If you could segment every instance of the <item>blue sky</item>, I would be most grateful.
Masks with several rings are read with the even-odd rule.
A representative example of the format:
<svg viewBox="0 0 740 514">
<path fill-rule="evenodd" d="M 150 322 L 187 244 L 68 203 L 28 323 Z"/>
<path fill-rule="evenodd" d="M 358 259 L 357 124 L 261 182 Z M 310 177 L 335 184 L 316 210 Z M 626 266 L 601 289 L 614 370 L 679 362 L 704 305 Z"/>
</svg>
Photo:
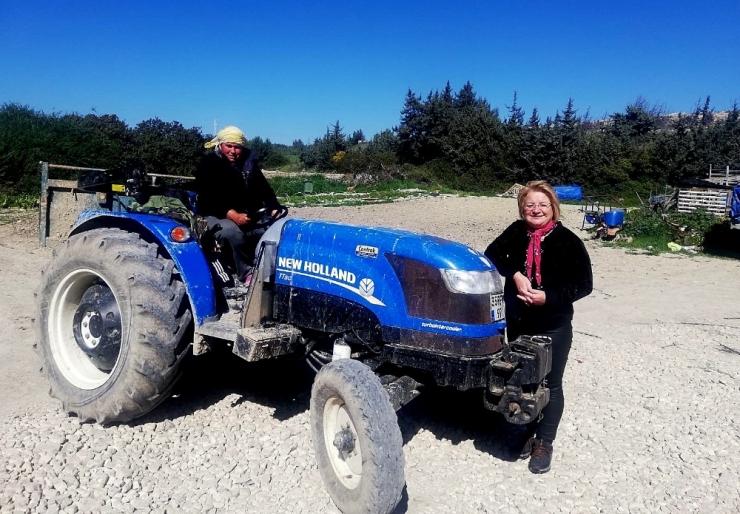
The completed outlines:
<svg viewBox="0 0 740 514">
<path fill-rule="evenodd" d="M 435 1 L 258 1 L 204 2 L 160 0 L 99 1 L 67 0 L 0 0 L 0 103 L 18 103 L 46 113 L 115 114 L 131 126 L 155 117 L 212 133 L 214 126 L 239 125 L 250 138 L 257 135 L 287 145 L 297 138 L 310 143 L 338 119 L 346 134 L 361 129 L 367 137 L 398 124 L 407 90 L 424 96 L 449 82 L 456 92 L 469 80 L 477 93 L 504 114 L 516 91 L 527 118 L 535 106 L 543 119 L 563 110 L 571 97 L 578 112 L 596 118 L 620 111 L 640 97 L 671 112 L 690 111 L 709 94 L 715 110 L 729 109 L 740 97 L 740 0 L 695 1 Z"/>
</svg>

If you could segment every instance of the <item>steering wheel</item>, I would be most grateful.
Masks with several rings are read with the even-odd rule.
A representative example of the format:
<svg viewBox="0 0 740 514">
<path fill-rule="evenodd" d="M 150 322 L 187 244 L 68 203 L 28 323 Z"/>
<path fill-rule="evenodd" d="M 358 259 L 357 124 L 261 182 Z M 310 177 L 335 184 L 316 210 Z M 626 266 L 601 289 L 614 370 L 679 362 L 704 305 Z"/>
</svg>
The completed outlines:
<svg viewBox="0 0 740 514">
<path fill-rule="evenodd" d="M 271 211 L 266 206 L 251 212 L 248 215 L 250 219 L 250 224 L 259 227 L 266 227 L 271 225 L 276 221 L 288 215 L 288 208 L 281 205 L 277 208 L 278 212 L 273 218 L 270 213 Z"/>
</svg>

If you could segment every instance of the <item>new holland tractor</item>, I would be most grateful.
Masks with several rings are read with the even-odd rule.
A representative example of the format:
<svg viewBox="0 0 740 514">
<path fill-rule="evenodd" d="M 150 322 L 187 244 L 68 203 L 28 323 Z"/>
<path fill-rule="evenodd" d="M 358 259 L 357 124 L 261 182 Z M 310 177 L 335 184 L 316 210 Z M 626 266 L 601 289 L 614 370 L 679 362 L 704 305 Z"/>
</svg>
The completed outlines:
<svg viewBox="0 0 740 514">
<path fill-rule="evenodd" d="M 247 288 L 232 287 L 228 273 L 229 265 L 209 234 L 198 229 L 196 198 L 185 185 L 174 187 L 157 186 L 144 172 L 103 172 L 83 175 L 77 188 L 97 194 L 98 208 L 82 212 L 66 240 L 56 248 L 38 289 L 37 338 L 52 395 L 61 400 L 65 413 L 105 425 L 126 422 L 144 414 L 168 398 L 187 355 L 200 354 L 216 344 L 224 344 L 245 361 L 303 359 L 317 371 L 311 391 L 310 412 L 311 433 L 321 477 L 336 506 L 344 512 L 392 512 L 405 486 L 402 438 L 395 411 L 418 395 L 422 384 L 479 391 L 482 404 L 517 425 L 535 420 L 550 398 L 544 379 L 551 366 L 550 340 L 534 336 L 506 341 L 502 281 L 494 267 L 481 253 L 456 242 L 395 229 L 285 217 L 263 221 L 266 229 L 259 243 L 253 279 Z"/>
</svg>

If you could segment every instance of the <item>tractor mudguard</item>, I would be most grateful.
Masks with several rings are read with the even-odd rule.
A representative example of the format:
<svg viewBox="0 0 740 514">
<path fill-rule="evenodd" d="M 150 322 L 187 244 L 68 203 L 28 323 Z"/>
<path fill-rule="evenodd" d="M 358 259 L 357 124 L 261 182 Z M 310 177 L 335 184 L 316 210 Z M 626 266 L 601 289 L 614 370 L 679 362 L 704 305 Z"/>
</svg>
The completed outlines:
<svg viewBox="0 0 740 514">
<path fill-rule="evenodd" d="M 216 303 L 216 295 L 210 270 L 208 263 L 198 242 L 194 237 L 185 242 L 175 242 L 170 236 L 170 232 L 173 228 L 183 225 L 174 219 L 159 215 L 89 210 L 81 213 L 69 236 L 97 228 L 113 227 L 146 232 L 163 246 L 174 262 L 182 277 L 191 305 L 196 327 L 217 314 Z"/>
</svg>

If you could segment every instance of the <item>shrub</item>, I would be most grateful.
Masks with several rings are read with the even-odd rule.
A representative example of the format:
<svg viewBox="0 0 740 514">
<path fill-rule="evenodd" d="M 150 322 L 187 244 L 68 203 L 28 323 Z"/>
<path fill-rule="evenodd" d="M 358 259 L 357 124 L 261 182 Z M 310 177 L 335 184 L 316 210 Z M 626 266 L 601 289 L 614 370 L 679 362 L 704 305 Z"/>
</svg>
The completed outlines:
<svg viewBox="0 0 740 514">
<path fill-rule="evenodd" d="M 698 246 L 703 247 L 709 234 L 717 231 L 717 227 L 722 225 L 722 220 L 715 215 L 702 209 L 698 209 L 688 213 L 673 213 L 662 215 L 648 209 L 639 209 L 628 212 L 621 235 L 634 238 L 634 246 L 644 247 L 649 245 L 659 248 L 664 248 L 666 242 L 675 242 L 683 246 Z"/>
<path fill-rule="evenodd" d="M 703 209 L 697 209 L 688 213 L 673 213 L 667 217 L 676 229 L 675 236 L 676 241 L 683 245 L 688 245 L 703 246 L 707 235 L 715 225 L 721 225 L 723 221 L 715 215 Z"/>
<path fill-rule="evenodd" d="M 631 211 L 626 215 L 624 226 L 621 232 L 622 235 L 635 238 L 672 238 L 673 228 L 665 222 L 662 216 L 651 210 L 643 209 Z"/>
</svg>

